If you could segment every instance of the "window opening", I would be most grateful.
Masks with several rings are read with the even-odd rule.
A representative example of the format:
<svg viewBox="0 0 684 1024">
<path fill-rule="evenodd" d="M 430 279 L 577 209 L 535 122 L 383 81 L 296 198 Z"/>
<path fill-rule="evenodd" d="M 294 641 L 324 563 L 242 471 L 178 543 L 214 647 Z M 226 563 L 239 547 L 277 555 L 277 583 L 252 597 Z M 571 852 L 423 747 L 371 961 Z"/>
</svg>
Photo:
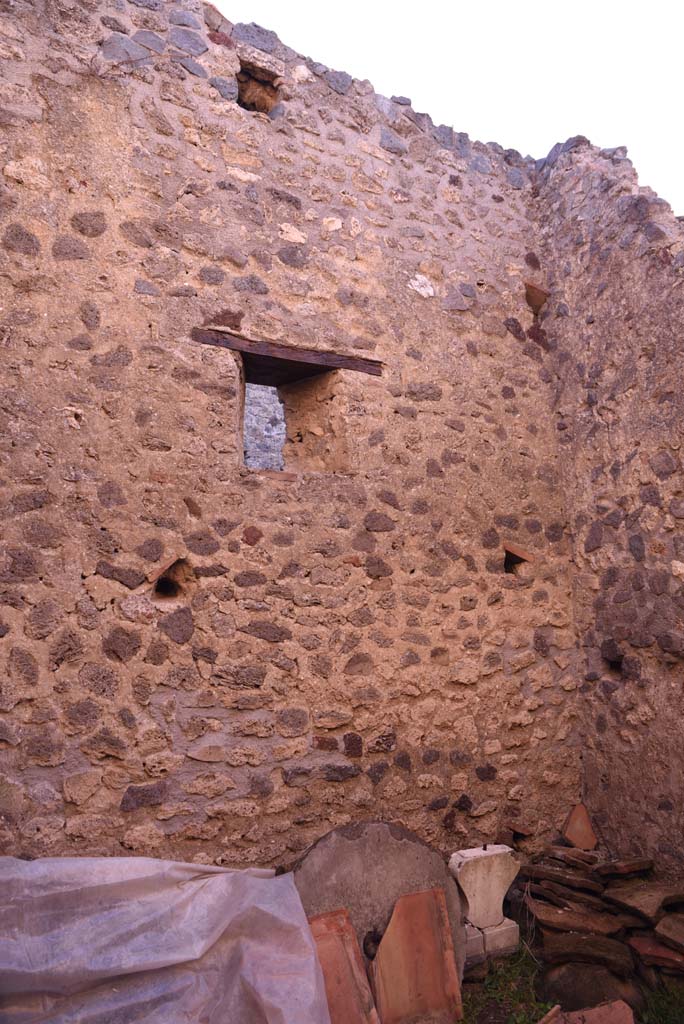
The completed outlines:
<svg viewBox="0 0 684 1024">
<path fill-rule="evenodd" d="M 224 324 L 212 323 L 205 327 L 192 329 L 191 335 L 194 342 L 230 349 L 240 354 L 245 384 L 242 429 L 245 466 L 254 469 L 296 469 L 313 472 L 347 472 L 354 462 L 357 445 L 350 427 L 350 414 L 345 382 L 332 371 L 343 369 L 379 376 L 383 373 L 381 361 L 360 356 L 250 339 Z"/>
<path fill-rule="evenodd" d="M 286 427 L 284 406 L 277 389 L 271 386 L 247 383 L 245 388 L 243 434 L 244 463 L 247 468 L 282 471 L 284 467 L 283 447 L 286 439 Z"/>
</svg>

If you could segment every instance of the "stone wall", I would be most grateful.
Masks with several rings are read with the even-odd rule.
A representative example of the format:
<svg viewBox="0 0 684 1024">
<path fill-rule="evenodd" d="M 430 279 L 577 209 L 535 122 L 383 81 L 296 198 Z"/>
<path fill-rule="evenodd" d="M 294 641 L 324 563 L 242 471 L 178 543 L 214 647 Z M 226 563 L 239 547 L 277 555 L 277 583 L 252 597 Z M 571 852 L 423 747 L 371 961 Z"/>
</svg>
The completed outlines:
<svg viewBox="0 0 684 1024">
<path fill-rule="evenodd" d="M 283 404 L 279 397 L 277 388 L 250 384 L 245 385 L 245 412 L 243 424 L 244 459 L 245 466 L 249 468 L 284 470 L 283 448 L 286 438 L 286 424 Z"/>
<path fill-rule="evenodd" d="M 599 152 L 579 138 L 553 154 L 540 169 L 540 219 L 551 264 L 551 293 L 544 325 L 559 382 L 555 416 L 565 454 L 576 564 L 575 605 L 583 655 L 581 705 L 583 710 L 585 796 L 607 843 L 622 854 L 657 853 L 662 864 L 681 871 L 682 853 L 678 838 L 682 826 L 684 774 L 679 725 L 684 707 L 684 482 L 682 475 L 684 272 L 684 232 L 666 204 L 647 189 L 641 189 L 623 149 Z"/>
<path fill-rule="evenodd" d="M 330 827 L 369 817 L 401 821 L 444 850 L 492 840 L 508 829 L 541 844 L 580 795 L 581 751 L 592 754 L 586 781 L 598 810 L 608 815 L 598 779 L 608 756 L 625 768 L 654 699 L 638 679 L 586 678 L 584 639 L 595 653 L 608 638 L 599 564 L 611 551 L 578 556 L 574 539 L 614 508 L 593 509 L 591 474 L 615 440 L 598 406 L 577 404 L 592 371 L 584 353 L 588 307 L 587 275 L 601 277 L 603 246 L 577 240 L 584 209 L 606 174 L 622 175 L 620 157 L 572 148 L 549 168 L 435 125 L 403 98 L 384 99 L 366 83 L 306 60 L 257 26 L 233 25 L 199 3 L 18 1 L 1 7 L 0 39 L 7 70 L 1 89 L 0 267 L 3 353 L 0 739 L 2 850 L 10 854 L 138 853 L 235 864 L 286 863 Z M 243 458 L 244 377 L 240 355 L 192 341 L 192 328 L 220 324 L 251 338 L 381 359 L 380 379 L 344 369 L 280 391 L 288 414 L 283 471 L 249 469 Z M 663 277 L 677 272 L 650 250 L 633 262 L 651 227 L 618 251 L 620 316 L 635 306 L 633 273 L 659 309 Z M 674 480 L 657 461 L 659 536 L 667 537 Z M 611 313 L 596 344 L 615 346 L 605 387 L 615 388 L 629 361 L 620 357 Z M 553 290 L 553 332 L 526 300 L 526 283 Z M 654 382 L 647 407 L 633 390 L 628 402 L 645 418 L 674 408 Z M 676 656 L 667 640 L 653 663 L 665 695 Z M 635 474 L 627 432 L 618 457 Z M 243 108 L 260 104 L 265 82 L 270 114 Z M 636 703 L 614 721 L 626 691 Z"/>
</svg>

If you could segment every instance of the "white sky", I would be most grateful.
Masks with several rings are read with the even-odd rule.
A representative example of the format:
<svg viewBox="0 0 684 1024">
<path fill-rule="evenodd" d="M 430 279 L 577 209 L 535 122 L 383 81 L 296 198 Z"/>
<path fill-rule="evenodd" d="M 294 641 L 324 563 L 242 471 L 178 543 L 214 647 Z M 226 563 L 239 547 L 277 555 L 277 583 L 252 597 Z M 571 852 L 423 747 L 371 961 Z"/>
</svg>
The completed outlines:
<svg viewBox="0 0 684 1024">
<path fill-rule="evenodd" d="M 304 55 L 371 83 L 379 94 L 410 96 L 414 108 L 483 142 L 492 141 L 538 158 L 544 156 L 556 142 L 580 133 L 604 148 L 626 144 L 642 185 L 648 185 L 671 204 L 676 214 L 684 215 L 684 127 L 681 110 L 684 87 L 684 5 L 681 0 L 511 0 L 425 0 L 421 3 L 383 0 L 213 0 L 232 22 L 255 22 L 275 31 L 283 42 Z"/>
</svg>

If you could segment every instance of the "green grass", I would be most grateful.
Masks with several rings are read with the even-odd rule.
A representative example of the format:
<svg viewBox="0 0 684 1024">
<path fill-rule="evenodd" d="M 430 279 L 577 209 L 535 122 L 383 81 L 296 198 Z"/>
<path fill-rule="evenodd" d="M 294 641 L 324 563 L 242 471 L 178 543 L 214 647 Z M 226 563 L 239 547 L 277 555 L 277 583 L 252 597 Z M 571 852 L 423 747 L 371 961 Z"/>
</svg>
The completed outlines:
<svg viewBox="0 0 684 1024">
<path fill-rule="evenodd" d="M 648 994 L 646 1005 L 639 1018 L 641 1024 L 682 1024 L 684 1020 L 684 988 L 671 989 L 659 989 Z"/>
<path fill-rule="evenodd" d="M 494 961 L 483 984 L 465 984 L 464 989 L 464 1024 L 488 1024 L 489 1019 L 499 1024 L 536 1024 L 553 1005 L 536 1000 L 534 982 L 540 967 L 524 945 L 519 952 L 511 957 Z"/>
<path fill-rule="evenodd" d="M 534 985 L 540 966 L 524 944 L 518 953 L 512 957 L 494 961 L 484 982 L 465 984 L 463 988 L 464 1024 L 536 1024 L 554 1005 L 536 1000 Z M 684 1024 L 684 978 L 681 982 L 671 979 L 668 986 L 647 993 L 646 1005 L 637 1018 L 639 1024 Z"/>
</svg>

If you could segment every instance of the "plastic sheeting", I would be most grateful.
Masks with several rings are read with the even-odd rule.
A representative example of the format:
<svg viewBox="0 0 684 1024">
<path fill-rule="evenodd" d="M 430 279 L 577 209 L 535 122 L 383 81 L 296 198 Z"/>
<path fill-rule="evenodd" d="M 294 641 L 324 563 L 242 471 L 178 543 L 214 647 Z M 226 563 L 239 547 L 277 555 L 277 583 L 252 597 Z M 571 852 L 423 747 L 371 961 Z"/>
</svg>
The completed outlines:
<svg viewBox="0 0 684 1024">
<path fill-rule="evenodd" d="M 0 1024 L 260 1024 L 330 1024 L 324 985 L 307 920 L 291 874 L 274 877 L 266 871 L 232 871 L 215 867 L 142 858 L 59 858 L 28 861 L 0 857 Z"/>
</svg>

